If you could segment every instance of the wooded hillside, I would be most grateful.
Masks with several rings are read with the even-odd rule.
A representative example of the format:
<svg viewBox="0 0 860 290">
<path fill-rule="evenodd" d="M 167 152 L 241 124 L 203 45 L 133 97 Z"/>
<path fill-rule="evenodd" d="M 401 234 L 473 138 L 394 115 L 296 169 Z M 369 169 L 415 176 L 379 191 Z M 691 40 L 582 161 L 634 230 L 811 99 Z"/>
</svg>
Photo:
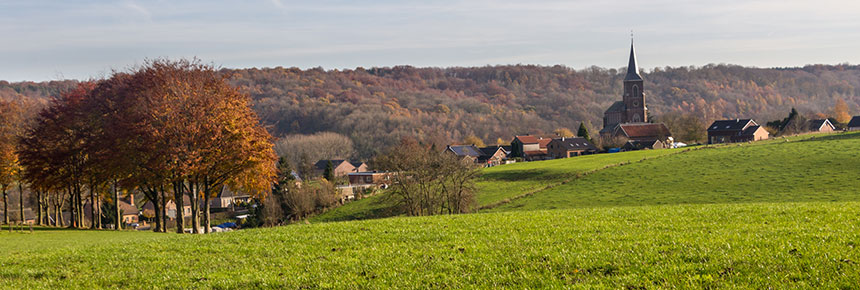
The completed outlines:
<svg viewBox="0 0 860 290">
<path fill-rule="evenodd" d="M 233 84 L 241 86 L 254 100 L 254 107 L 274 136 L 331 131 L 351 137 L 359 157 L 368 157 L 384 146 L 396 143 L 404 136 L 414 136 L 423 141 L 440 145 L 460 141 L 473 134 L 490 144 L 500 141 L 507 142 L 516 134 L 549 133 L 559 128 L 575 129 L 584 121 L 593 133 L 602 126 L 603 111 L 613 102 L 621 99 L 623 69 L 591 68 L 576 70 L 562 66 L 513 65 L 464 68 L 416 68 L 408 66 L 347 70 L 280 68 L 225 70 Z M 837 99 L 845 99 L 850 113 L 857 114 L 860 101 L 860 65 L 813 65 L 800 68 L 764 69 L 725 65 L 708 65 L 704 67 L 656 68 L 643 74 L 648 105 L 652 118 L 677 114 L 692 114 L 706 124 L 718 118 L 753 118 L 762 122 L 784 118 L 793 106 L 806 115 L 822 114 L 830 116 Z M 72 87 L 75 81 L 53 81 L 41 83 L 16 83 L 0 82 L 0 99 L 23 97 L 43 98 Z"/>
</svg>

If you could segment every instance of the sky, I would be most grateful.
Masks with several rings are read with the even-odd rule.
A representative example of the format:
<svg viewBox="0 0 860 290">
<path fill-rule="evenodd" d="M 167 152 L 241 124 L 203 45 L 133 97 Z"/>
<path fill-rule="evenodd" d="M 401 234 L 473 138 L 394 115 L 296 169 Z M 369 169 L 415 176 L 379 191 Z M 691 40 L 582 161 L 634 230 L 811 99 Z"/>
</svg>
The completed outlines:
<svg viewBox="0 0 860 290">
<path fill-rule="evenodd" d="M 447 67 L 516 64 L 563 65 L 577 69 L 593 66 L 618 68 L 626 66 L 632 30 L 639 64 L 645 70 L 657 67 L 698 66 L 721 63 L 760 67 L 789 67 L 810 64 L 860 63 L 860 1 L 733 0 L 715 1 L 653 0 L 589 1 L 483 1 L 364 1 L 212 0 L 190 1 L 131 0 L 105 1 L 70 0 L 64 1 L 0 1 L 0 80 L 16 81 L 101 78 L 109 75 L 112 70 L 124 70 L 153 58 L 194 58 L 225 68 L 282 67 L 345 69 L 401 65 Z"/>
</svg>

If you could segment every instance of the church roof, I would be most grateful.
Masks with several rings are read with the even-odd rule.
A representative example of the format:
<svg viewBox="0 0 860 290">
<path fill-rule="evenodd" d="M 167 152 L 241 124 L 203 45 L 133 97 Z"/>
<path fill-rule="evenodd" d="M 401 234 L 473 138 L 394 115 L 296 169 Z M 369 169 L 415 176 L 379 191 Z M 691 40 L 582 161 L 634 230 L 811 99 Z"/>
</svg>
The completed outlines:
<svg viewBox="0 0 860 290">
<path fill-rule="evenodd" d="M 631 40 L 631 46 L 628 66 L 627 67 L 627 73 L 625 77 L 624 81 L 641 81 L 643 80 L 639 74 L 638 69 L 638 65 L 636 59 L 634 47 Z"/>
<path fill-rule="evenodd" d="M 625 111 L 625 105 L 623 101 L 615 101 L 606 111 L 607 113 L 612 112 L 621 112 Z"/>
</svg>

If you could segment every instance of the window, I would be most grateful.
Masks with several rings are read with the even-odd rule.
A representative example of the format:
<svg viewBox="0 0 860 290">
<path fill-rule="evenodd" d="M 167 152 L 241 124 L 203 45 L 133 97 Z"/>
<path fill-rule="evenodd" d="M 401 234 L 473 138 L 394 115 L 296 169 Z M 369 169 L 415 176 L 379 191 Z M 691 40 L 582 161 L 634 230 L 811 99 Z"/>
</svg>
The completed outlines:
<svg viewBox="0 0 860 290">
<path fill-rule="evenodd" d="M 638 97 L 639 95 L 639 89 L 637 85 L 633 85 L 632 91 L 633 97 Z"/>
<path fill-rule="evenodd" d="M 641 122 L 641 120 L 639 114 L 634 114 L 633 119 L 632 117 L 632 122 Z"/>
</svg>

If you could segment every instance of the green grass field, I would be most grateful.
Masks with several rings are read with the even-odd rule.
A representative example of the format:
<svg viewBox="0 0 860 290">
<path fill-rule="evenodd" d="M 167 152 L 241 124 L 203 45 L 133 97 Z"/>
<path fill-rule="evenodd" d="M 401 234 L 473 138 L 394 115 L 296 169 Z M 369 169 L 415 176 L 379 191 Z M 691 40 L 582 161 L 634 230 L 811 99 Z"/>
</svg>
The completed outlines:
<svg viewBox="0 0 860 290">
<path fill-rule="evenodd" d="M 56 288 L 345 288 L 371 289 L 390 288 L 617 288 L 638 289 L 667 288 L 853 288 L 860 279 L 860 253 L 856 248 L 860 241 L 860 202 L 830 203 L 809 202 L 689 205 L 600 208 L 494 213 L 311 224 L 196 236 L 123 232 L 39 231 L 34 234 L 0 232 L 0 287 L 9 289 Z"/>
<path fill-rule="evenodd" d="M 482 175 L 476 183 L 478 190 L 476 197 L 478 207 L 484 207 L 496 205 L 517 197 L 522 194 L 544 190 L 549 187 L 558 186 L 575 178 L 579 174 L 627 162 L 635 162 L 681 152 L 687 149 L 674 149 L 670 150 L 648 150 L 607 154 L 590 155 L 573 158 L 543 161 L 518 163 L 482 169 Z M 364 219 L 388 217 L 392 216 L 397 212 L 391 209 L 395 204 L 383 194 L 366 199 L 355 201 L 312 218 L 311 220 L 319 222 L 357 220 Z"/>
<path fill-rule="evenodd" d="M 860 133 L 804 136 L 789 142 L 778 140 L 760 143 L 731 145 L 718 148 L 708 148 L 662 157 L 596 172 L 573 182 L 567 183 L 512 202 L 491 210 L 497 211 L 606 206 L 650 205 L 659 204 L 760 202 L 835 201 L 860 201 Z"/>
<path fill-rule="evenodd" d="M 812 135 L 683 151 L 659 150 L 600 155 L 502 166 L 486 170 L 480 182 L 479 203 L 499 205 L 475 214 L 425 217 L 398 217 L 359 221 L 320 223 L 316 221 L 387 216 L 390 203 L 381 194 L 329 211 L 313 223 L 203 235 L 38 229 L 33 233 L 0 231 L 0 288 L 14 289 L 49 288 L 324 288 L 328 289 L 433 288 L 599 288 L 620 289 L 690 288 L 759 289 L 763 288 L 854 289 L 860 284 L 860 192 L 860 133 Z M 605 166 L 632 161 L 622 166 Z"/>
</svg>

